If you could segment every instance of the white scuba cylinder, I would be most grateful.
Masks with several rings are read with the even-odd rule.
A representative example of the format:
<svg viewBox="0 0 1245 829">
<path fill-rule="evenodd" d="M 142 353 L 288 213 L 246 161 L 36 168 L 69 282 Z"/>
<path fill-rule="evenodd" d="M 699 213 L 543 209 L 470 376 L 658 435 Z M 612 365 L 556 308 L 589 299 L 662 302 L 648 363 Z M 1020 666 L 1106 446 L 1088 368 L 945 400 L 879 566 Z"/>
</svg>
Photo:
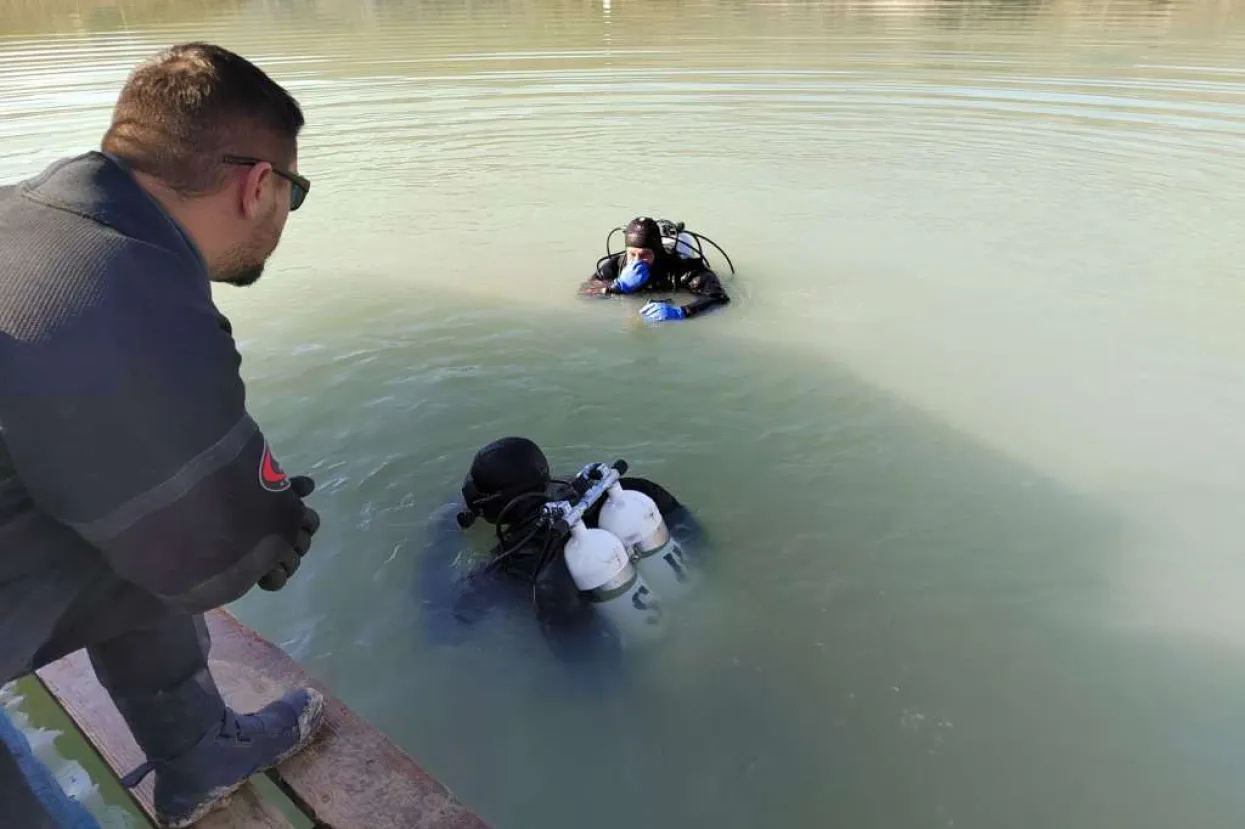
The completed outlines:
<svg viewBox="0 0 1245 829">
<path fill-rule="evenodd" d="M 663 236 L 663 244 L 667 251 L 685 259 L 694 259 L 700 256 L 695 240 L 687 231 L 681 231 L 675 236 Z"/>
<path fill-rule="evenodd" d="M 564 547 L 564 558 L 573 580 L 578 588 L 588 594 L 595 607 L 613 624 L 624 646 L 659 636 L 664 627 L 664 619 L 658 596 L 635 567 L 619 539 L 605 530 L 588 528 L 580 520 L 571 527 L 571 536 Z"/>
<path fill-rule="evenodd" d="M 679 544 L 673 539 L 655 502 L 641 492 L 623 489 L 617 482 L 607 490 L 607 497 L 600 510 L 597 526 L 617 537 L 634 560 L 641 575 L 663 598 L 673 598 L 688 592 L 696 585 L 697 574 Z"/>
</svg>

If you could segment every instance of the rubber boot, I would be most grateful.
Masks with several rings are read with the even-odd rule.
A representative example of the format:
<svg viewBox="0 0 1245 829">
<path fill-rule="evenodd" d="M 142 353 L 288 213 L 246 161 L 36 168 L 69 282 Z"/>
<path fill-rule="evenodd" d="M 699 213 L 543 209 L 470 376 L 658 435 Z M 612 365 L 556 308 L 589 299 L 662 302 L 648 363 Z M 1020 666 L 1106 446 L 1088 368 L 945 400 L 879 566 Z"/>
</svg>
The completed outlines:
<svg viewBox="0 0 1245 829">
<path fill-rule="evenodd" d="M 155 771 L 154 804 L 158 824 L 169 829 L 186 828 L 220 805 L 253 775 L 273 767 L 299 751 L 309 742 L 323 721 L 324 697 L 313 689 L 294 690 L 252 714 L 239 715 L 225 706 L 208 671 L 204 668 L 178 687 L 155 694 L 113 697 L 148 760 L 120 781 L 127 789 L 138 785 L 150 772 Z"/>
</svg>

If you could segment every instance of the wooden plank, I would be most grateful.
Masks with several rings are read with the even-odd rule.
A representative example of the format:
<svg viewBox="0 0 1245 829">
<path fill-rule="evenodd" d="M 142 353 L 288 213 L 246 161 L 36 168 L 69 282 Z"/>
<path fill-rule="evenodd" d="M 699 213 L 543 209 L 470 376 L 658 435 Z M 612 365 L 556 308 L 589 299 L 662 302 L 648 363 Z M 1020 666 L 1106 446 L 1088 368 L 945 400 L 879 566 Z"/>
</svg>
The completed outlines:
<svg viewBox="0 0 1245 829">
<path fill-rule="evenodd" d="M 308 685 L 322 692 L 326 700 L 326 722 L 316 740 L 269 775 L 297 805 L 326 829 L 488 829 L 485 823 L 401 750 L 346 707 L 283 652 L 222 610 L 206 614 L 213 641 L 208 663 L 224 698 L 237 712 L 254 711 L 293 688 Z M 38 671 L 39 678 L 118 777 L 130 771 L 145 759 L 116 708 L 96 679 L 84 651 L 76 652 Z M 196 824 L 197 829 L 293 829 L 287 819 L 248 784 L 232 796 L 230 804 Z M 154 775 L 150 775 L 132 793 L 142 809 L 154 823 L 152 802 Z"/>
<path fill-rule="evenodd" d="M 333 829 L 487 829 L 487 825 L 395 745 L 341 703 L 276 646 L 240 623 L 229 613 L 221 609 L 206 615 L 212 636 L 211 669 L 224 696 L 236 710 L 252 710 L 294 687 L 309 685 L 325 694 L 327 719 L 318 738 L 302 751 L 282 764 L 279 770 L 285 791 L 326 827 Z"/>
<path fill-rule="evenodd" d="M 116 775 L 121 777 L 142 763 L 145 758 L 111 699 L 96 679 L 85 651 L 79 651 L 37 671 L 38 678 Z M 231 796 L 228 802 L 195 825 L 197 829 L 293 829 L 292 824 L 272 805 L 262 799 L 251 785 L 247 784 Z M 131 794 L 151 822 L 155 824 L 153 801 L 154 775 L 149 775 Z"/>
</svg>

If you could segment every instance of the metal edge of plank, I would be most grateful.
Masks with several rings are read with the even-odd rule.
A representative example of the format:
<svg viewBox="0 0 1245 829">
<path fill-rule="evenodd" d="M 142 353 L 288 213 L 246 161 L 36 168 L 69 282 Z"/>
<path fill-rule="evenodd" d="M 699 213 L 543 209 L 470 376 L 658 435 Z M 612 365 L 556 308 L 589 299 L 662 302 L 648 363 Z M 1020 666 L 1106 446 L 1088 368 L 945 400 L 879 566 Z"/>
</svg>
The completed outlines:
<svg viewBox="0 0 1245 829">
<path fill-rule="evenodd" d="M 283 651 L 222 609 L 205 614 L 212 639 L 211 669 L 225 697 L 236 710 L 249 711 L 294 688 L 310 686 L 324 694 L 326 705 L 325 723 L 316 738 L 305 749 L 282 764 L 278 771 L 286 793 L 323 825 L 335 829 L 489 829 L 482 819 L 456 799 L 450 790 L 416 764 L 414 760 L 335 697 Z"/>
<path fill-rule="evenodd" d="M 89 746 L 99 755 L 119 779 L 145 759 L 119 712 L 95 676 L 85 651 L 78 651 L 36 671 L 36 678 L 64 711 Z M 294 829 L 292 825 L 278 809 L 258 795 L 248 783 L 231 795 L 228 801 L 195 824 L 196 829 Z M 157 825 L 153 805 L 154 775 L 149 775 L 138 787 L 128 793 L 153 826 Z"/>
</svg>

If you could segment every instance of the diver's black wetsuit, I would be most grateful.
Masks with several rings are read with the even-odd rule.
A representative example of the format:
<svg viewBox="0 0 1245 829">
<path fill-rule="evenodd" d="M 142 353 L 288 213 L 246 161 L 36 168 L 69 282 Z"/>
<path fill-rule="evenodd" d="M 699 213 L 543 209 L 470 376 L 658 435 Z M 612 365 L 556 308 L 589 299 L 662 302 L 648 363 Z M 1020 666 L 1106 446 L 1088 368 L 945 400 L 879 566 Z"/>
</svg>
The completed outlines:
<svg viewBox="0 0 1245 829">
<path fill-rule="evenodd" d="M 718 306 L 727 304 L 730 300 L 721 283 L 720 279 L 703 258 L 685 258 L 669 253 L 659 256 L 650 267 L 651 278 L 637 293 L 672 292 L 683 290 L 696 295 L 696 299 L 682 307 L 685 318 L 690 318 Z M 600 292 L 607 294 L 622 294 L 613 285 L 625 265 L 626 252 L 619 252 L 600 261 L 593 278 L 599 283 L 607 283 Z"/>
<path fill-rule="evenodd" d="M 533 584 L 522 564 L 539 558 L 547 538 L 544 531 L 530 538 L 512 555 L 516 571 L 508 574 L 497 557 L 503 553 L 499 543 L 476 566 L 464 568 L 456 563 L 464 535 L 456 520 L 462 501 L 441 507 L 431 518 L 429 545 L 421 556 L 420 594 L 429 631 L 436 642 L 458 641 L 470 625 L 484 617 L 493 606 L 515 602 L 534 602 L 537 615 L 548 642 L 561 657 L 579 659 L 587 649 L 602 651 L 601 639 L 613 640 L 614 634 L 577 590 L 559 551 L 541 571 Z M 624 477 L 619 482 L 624 489 L 642 492 L 655 502 L 673 536 L 686 546 L 685 552 L 697 557 L 700 553 L 701 527 L 687 509 L 668 491 L 648 479 Z M 546 494 L 550 500 L 559 500 L 570 494 L 567 485 L 559 481 L 552 481 Z M 585 526 L 596 527 L 603 499 L 585 513 Z M 520 518 L 503 529 L 503 537 L 513 528 L 521 528 L 524 522 Z M 521 541 L 523 532 L 514 533 Z"/>
</svg>

